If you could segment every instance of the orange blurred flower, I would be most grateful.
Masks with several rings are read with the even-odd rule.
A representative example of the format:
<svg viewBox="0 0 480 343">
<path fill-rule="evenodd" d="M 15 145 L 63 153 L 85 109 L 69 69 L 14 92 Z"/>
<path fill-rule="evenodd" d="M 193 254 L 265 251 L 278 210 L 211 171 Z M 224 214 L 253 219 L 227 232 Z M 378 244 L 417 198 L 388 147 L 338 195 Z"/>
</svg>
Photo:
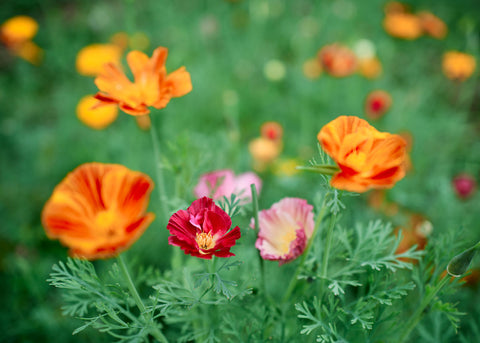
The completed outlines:
<svg viewBox="0 0 480 343">
<path fill-rule="evenodd" d="M 323 127 L 318 134 L 317 137 L 323 149 L 338 165 L 340 169 L 331 179 L 331 185 L 336 188 L 354 192 L 364 192 L 372 188 L 390 188 L 405 175 L 406 143 L 402 137 L 385 132 L 379 132 L 364 120 L 354 116 L 340 116 Z"/>
<path fill-rule="evenodd" d="M 472 75 L 475 70 L 476 66 L 476 60 L 472 55 L 456 51 L 449 51 L 443 55 L 443 59 L 442 66 L 444 74 L 450 79 L 458 81 L 464 81 Z"/>
<path fill-rule="evenodd" d="M 374 79 L 378 77 L 382 74 L 382 65 L 380 61 L 377 57 L 370 57 L 372 58 L 359 59 L 358 62 L 358 72 L 363 76 L 366 78 L 370 79 Z"/>
<path fill-rule="evenodd" d="M 384 11 L 386 14 L 397 13 L 404 13 L 409 11 L 409 9 L 407 5 L 397 1 L 390 1 L 386 3 L 384 7 Z"/>
<path fill-rule="evenodd" d="M 283 135 L 283 129 L 281 125 L 277 122 L 273 121 L 271 121 L 263 123 L 260 129 L 261 133 L 261 136 L 268 139 L 276 141 L 281 140 Z"/>
<path fill-rule="evenodd" d="M 38 31 L 38 24 L 33 18 L 26 16 L 16 16 L 5 21 L 0 28 L 0 39 L 7 48 L 14 54 L 24 59 L 33 64 L 39 64 L 43 55 L 43 50 L 31 41 Z"/>
<path fill-rule="evenodd" d="M 38 30 L 38 24 L 33 18 L 26 16 L 17 16 L 9 19 L 2 24 L 0 28 L 0 36 L 3 43 L 8 46 L 12 46 L 30 41 L 36 34 Z"/>
<path fill-rule="evenodd" d="M 392 99 L 389 93 L 385 91 L 381 90 L 374 90 L 368 94 L 366 98 L 364 107 L 365 111 L 367 117 L 371 119 L 378 119 L 382 117 L 390 108 L 392 104 Z"/>
<path fill-rule="evenodd" d="M 405 227 L 400 227 L 395 229 L 395 235 L 398 235 L 401 229 L 402 239 L 399 245 L 396 250 L 396 254 L 400 254 L 406 251 L 416 244 L 418 250 L 424 250 L 429 236 L 433 230 L 433 227 L 430 221 L 429 221 L 422 215 L 416 213 L 410 215 L 409 221 Z M 401 259 L 404 260 L 409 260 L 407 259 Z"/>
<path fill-rule="evenodd" d="M 321 64 L 323 68 L 326 72 L 332 76 L 337 77 L 345 77 L 350 75 L 354 73 L 357 67 L 357 59 L 354 53 L 347 47 L 337 43 L 324 46 L 318 53 L 318 57 Z"/>
<path fill-rule="evenodd" d="M 423 11 L 417 14 L 420 20 L 423 31 L 432 37 L 438 39 L 442 39 L 446 37 L 447 31 L 447 27 L 445 23 L 439 18 L 433 14 L 427 11 Z"/>
<path fill-rule="evenodd" d="M 106 63 L 111 63 L 119 67 L 122 54 L 122 48 L 114 44 L 92 44 L 83 48 L 77 53 L 76 62 L 76 68 L 79 74 L 87 76 L 98 76 L 103 70 Z"/>
<path fill-rule="evenodd" d="M 56 239 L 69 248 L 72 256 L 93 260 L 101 258 L 107 258 L 115 256 L 127 249 L 139 238 L 154 219 L 154 213 L 145 213 L 149 202 L 149 196 L 153 188 L 153 183 L 148 176 L 140 172 L 132 171 L 122 165 L 95 163 L 87 163 L 80 166 L 70 173 L 66 177 L 54 190 L 42 211 L 42 223 L 49 238 Z"/>
<path fill-rule="evenodd" d="M 249 142 L 249 151 L 253 159 L 261 165 L 270 163 L 274 161 L 280 154 L 282 150 L 282 143 L 263 137 L 258 137 Z"/>
<path fill-rule="evenodd" d="M 165 63 L 167 58 L 168 48 L 160 47 L 154 51 L 150 59 L 144 53 L 134 50 L 127 54 L 127 61 L 134 77 L 134 82 L 131 82 L 119 68 L 119 67 L 111 63 L 106 65 L 103 72 L 95 79 L 95 83 L 100 91 L 95 97 L 99 100 L 106 104 L 111 103 L 115 103 L 119 105 L 120 109 L 129 114 L 134 115 L 144 115 L 150 113 L 149 106 L 159 109 L 166 107 L 171 98 L 185 95 L 192 90 L 190 75 L 183 66 L 172 73 L 167 74 Z"/>
<path fill-rule="evenodd" d="M 392 36 L 395 37 L 408 40 L 413 40 L 418 38 L 422 35 L 423 31 L 421 22 L 419 18 L 413 14 L 400 12 L 395 12 L 391 13 L 388 13 L 384 19 L 383 24 L 385 31 Z"/>
<path fill-rule="evenodd" d="M 95 99 L 93 95 L 87 95 L 80 100 L 77 106 L 76 111 L 78 119 L 88 126 L 94 129 L 103 129 L 107 127 L 115 121 L 118 115 L 118 108 L 115 104 L 111 104 L 104 106 L 97 107 L 99 100 Z"/>
</svg>

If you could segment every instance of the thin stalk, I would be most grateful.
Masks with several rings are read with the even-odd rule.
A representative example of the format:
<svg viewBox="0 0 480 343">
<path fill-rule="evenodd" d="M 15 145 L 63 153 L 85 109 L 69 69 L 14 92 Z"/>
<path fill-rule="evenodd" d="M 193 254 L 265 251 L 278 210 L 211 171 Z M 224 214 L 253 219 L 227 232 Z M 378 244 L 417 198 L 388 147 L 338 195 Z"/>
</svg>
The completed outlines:
<svg viewBox="0 0 480 343">
<path fill-rule="evenodd" d="M 316 165 L 314 166 L 297 166 L 296 169 L 306 171 L 328 175 L 332 176 L 333 175 L 339 171 L 339 169 L 337 166 L 329 165 Z"/>
<path fill-rule="evenodd" d="M 145 306 L 142 301 L 134 284 L 121 254 L 117 258 L 118 264 L 131 294 L 145 321 L 146 325 L 150 325 L 151 318 L 147 318 L 147 311 Z M 155 325 L 149 331 L 159 342 L 168 343 L 168 341 L 159 329 Z"/>
<path fill-rule="evenodd" d="M 155 167 L 157 180 L 157 187 L 159 195 L 160 203 L 162 214 L 164 219 L 168 219 L 168 210 L 166 205 L 165 188 L 162 168 L 159 157 L 160 157 L 160 152 L 158 140 L 158 137 L 154 123 L 152 121 L 152 125 L 150 126 L 150 130 L 154 154 Z"/>
<path fill-rule="evenodd" d="M 301 257 L 300 263 L 299 264 L 292 279 L 291 280 L 289 285 L 282 299 L 283 303 L 287 301 L 294 289 L 298 280 L 298 276 L 302 268 L 316 235 L 319 230 L 322 221 L 325 214 L 326 205 L 325 204 L 325 199 L 324 199 L 320 212 L 316 220 L 314 230 Z"/>
<path fill-rule="evenodd" d="M 250 188 L 251 188 L 252 200 L 253 211 L 254 223 L 254 227 L 256 232 L 258 233 L 259 231 L 259 219 L 258 215 L 259 209 L 258 202 L 258 198 L 255 185 L 251 183 Z M 258 251 L 257 257 L 258 255 L 261 278 L 261 286 L 263 293 L 265 297 L 267 296 L 265 278 L 265 272 L 264 261 L 259 252 Z"/>
<path fill-rule="evenodd" d="M 325 279 L 327 275 L 329 257 L 332 240 L 333 233 L 333 229 L 335 225 L 336 219 L 336 214 L 332 214 L 330 224 L 328 228 L 325 247 L 324 252 L 322 263 L 321 275 L 322 279 Z"/>
<path fill-rule="evenodd" d="M 408 338 L 410 334 L 422 318 L 425 309 L 431 302 L 435 297 L 439 291 L 440 291 L 450 278 L 448 275 L 443 277 L 443 278 L 427 296 L 423 298 L 422 302 L 405 326 L 406 328 L 399 338 L 398 343 L 405 342 Z"/>
</svg>

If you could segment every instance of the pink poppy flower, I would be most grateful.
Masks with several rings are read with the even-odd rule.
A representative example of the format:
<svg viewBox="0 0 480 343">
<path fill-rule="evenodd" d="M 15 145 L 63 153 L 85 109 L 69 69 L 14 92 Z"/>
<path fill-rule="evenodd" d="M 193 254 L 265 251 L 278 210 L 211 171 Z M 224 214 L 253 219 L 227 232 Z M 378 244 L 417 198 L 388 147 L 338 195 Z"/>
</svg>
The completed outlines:
<svg viewBox="0 0 480 343">
<path fill-rule="evenodd" d="M 227 198 L 234 194 L 241 198 L 241 203 L 244 204 L 252 201 L 250 189 L 250 185 L 254 183 L 258 194 L 260 192 L 262 181 L 255 173 L 251 172 L 244 173 L 236 176 L 232 170 L 227 169 L 225 170 L 220 170 L 207 173 L 201 176 L 197 185 L 195 186 L 194 191 L 195 196 L 199 198 L 205 196 L 210 197 L 215 200 L 221 199 L 225 196 Z"/>
<path fill-rule="evenodd" d="M 241 236 L 240 229 L 238 226 L 230 230 L 232 224 L 231 219 L 220 207 L 216 206 L 213 200 L 203 196 L 202 198 L 195 200 L 187 210 L 180 210 L 173 214 L 169 220 L 167 227 L 171 235 L 168 239 L 169 245 L 178 246 L 187 254 L 205 259 L 210 259 L 214 256 L 223 257 L 235 256 L 229 250 Z"/>
<path fill-rule="evenodd" d="M 258 215 L 259 219 L 259 232 L 255 247 L 260 250 L 260 254 L 263 259 L 270 260 L 279 261 L 279 265 L 289 262 L 296 258 L 303 253 L 308 241 L 312 235 L 314 229 L 313 206 L 309 205 L 306 200 L 295 198 L 285 198 L 280 201 L 272 205 L 270 209 L 260 211 Z M 252 218 L 251 227 L 254 228 L 254 222 Z"/>
</svg>

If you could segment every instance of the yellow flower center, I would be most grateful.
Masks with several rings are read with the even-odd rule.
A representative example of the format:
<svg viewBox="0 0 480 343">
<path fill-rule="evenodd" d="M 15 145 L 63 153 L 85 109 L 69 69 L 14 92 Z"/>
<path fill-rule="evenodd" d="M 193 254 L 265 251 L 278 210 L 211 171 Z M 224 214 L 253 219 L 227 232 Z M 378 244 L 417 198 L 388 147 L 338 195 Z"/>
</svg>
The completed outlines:
<svg viewBox="0 0 480 343">
<path fill-rule="evenodd" d="M 196 238 L 195 238 L 198 245 L 201 250 L 208 250 L 213 248 L 215 247 L 215 243 L 213 237 L 211 233 L 207 233 L 201 232 L 203 233 L 197 233 Z M 200 251 L 200 254 L 204 252 Z"/>
<path fill-rule="evenodd" d="M 105 210 L 98 213 L 95 219 L 94 226 L 95 224 L 95 229 L 98 234 L 107 238 L 112 238 L 119 234 L 118 227 L 116 227 L 119 223 L 119 215 L 116 211 L 110 210 Z"/>
<path fill-rule="evenodd" d="M 293 240 L 295 240 L 296 236 L 296 234 L 295 230 L 291 230 L 283 235 L 280 239 L 278 243 L 278 247 L 279 251 L 283 254 L 287 254 L 288 253 L 290 249 L 290 245 Z"/>
<path fill-rule="evenodd" d="M 367 155 L 364 152 L 360 151 L 355 151 L 348 155 L 348 156 L 346 160 L 349 165 L 359 167 L 363 166 L 365 163 Z"/>
</svg>

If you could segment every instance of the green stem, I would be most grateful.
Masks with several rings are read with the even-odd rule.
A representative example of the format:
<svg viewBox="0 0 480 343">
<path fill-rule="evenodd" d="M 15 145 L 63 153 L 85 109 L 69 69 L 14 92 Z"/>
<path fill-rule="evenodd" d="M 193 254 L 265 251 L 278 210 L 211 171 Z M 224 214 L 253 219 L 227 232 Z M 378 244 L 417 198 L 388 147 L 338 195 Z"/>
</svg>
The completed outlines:
<svg viewBox="0 0 480 343">
<path fill-rule="evenodd" d="M 307 171 L 327 175 L 333 175 L 339 171 L 339 169 L 337 166 L 327 165 L 317 165 L 315 166 L 297 166 L 296 169 L 299 170 Z"/>
<path fill-rule="evenodd" d="M 332 215 L 329 227 L 327 233 L 326 241 L 323 258 L 322 263 L 321 275 L 322 279 L 325 279 L 327 275 L 329 257 L 332 240 L 333 234 L 333 229 L 335 225 L 336 219 L 336 214 L 332 214 Z"/>
<path fill-rule="evenodd" d="M 302 268 L 314 240 L 316 235 L 319 230 L 322 221 L 325 214 L 326 205 L 325 204 L 325 199 L 324 199 L 320 212 L 316 219 L 314 230 L 310 238 L 307 243 L 307 245 L 302 255 L 299 265 L 298 265 L 294 275 L 291 280 L 289 285 L 282 299 L 284 303 L 287 301 L 294 289 L 298 280 L 298 276 Z"/>
<path fill-rule="evenodd" d="M 398 343 L 405 342 L 408 338 L 410 334 L 423 317 L 424 311 L 437 294 L 440 291 L 450 278 L 450 276 L 444 276 L 442 280 L 436 285 L 434 289 L 429 292 L 428 295 L 424 297 L 420 305 L 415 312 L 410 318 L 405 327 L 406 328 L 403 333 L 399 338 Z"/>
<path fill-rule="evenodd" d="M 157 180 L 157 187 L 159 195 L 160 203 L 162 214 L 164 219 L 168 219 L 168 210 L 166 205 L 165 188 L 163 176 L 163 169 L 159 159 L 160 153 L 158 138 L 153 120 L 150 129 L 151 136 L 154 153 L 155 168 L 156 172 Z"/>
<path fill-rule="evenodd" d="M 118 264 L 131 294 L 145 321 L 146 325 L 150 325 L 151 317 L 149 319 L 147 316 L 147 312 L 146 308 L 141 299 L 135 286 L 125 263 L 121 254 L 117 258 Z M 168 343 L 168 341 L 159 329 L 155 326 L 153 326 L 150 331 L 153 337 L 155 337 L 159 342 Z"/>
<path fill-rule="evenodd" d="M 259 209 L 258 202 L 258 198 L 255 185 L 251 183 L 250 188 L 251 188 L 252 200 L 253 211 L 254 223 L 254 228 L 257 233 L 259 232 L 259 219 L 258 215 Z M 265 272 L 264 261 L 259 252 L 258 252 L 257 256 L 258 256 L 260 270 L 261 280 L 261 288 L 265 297 L 267 297 L 265 278 Z"/>
</svg>

